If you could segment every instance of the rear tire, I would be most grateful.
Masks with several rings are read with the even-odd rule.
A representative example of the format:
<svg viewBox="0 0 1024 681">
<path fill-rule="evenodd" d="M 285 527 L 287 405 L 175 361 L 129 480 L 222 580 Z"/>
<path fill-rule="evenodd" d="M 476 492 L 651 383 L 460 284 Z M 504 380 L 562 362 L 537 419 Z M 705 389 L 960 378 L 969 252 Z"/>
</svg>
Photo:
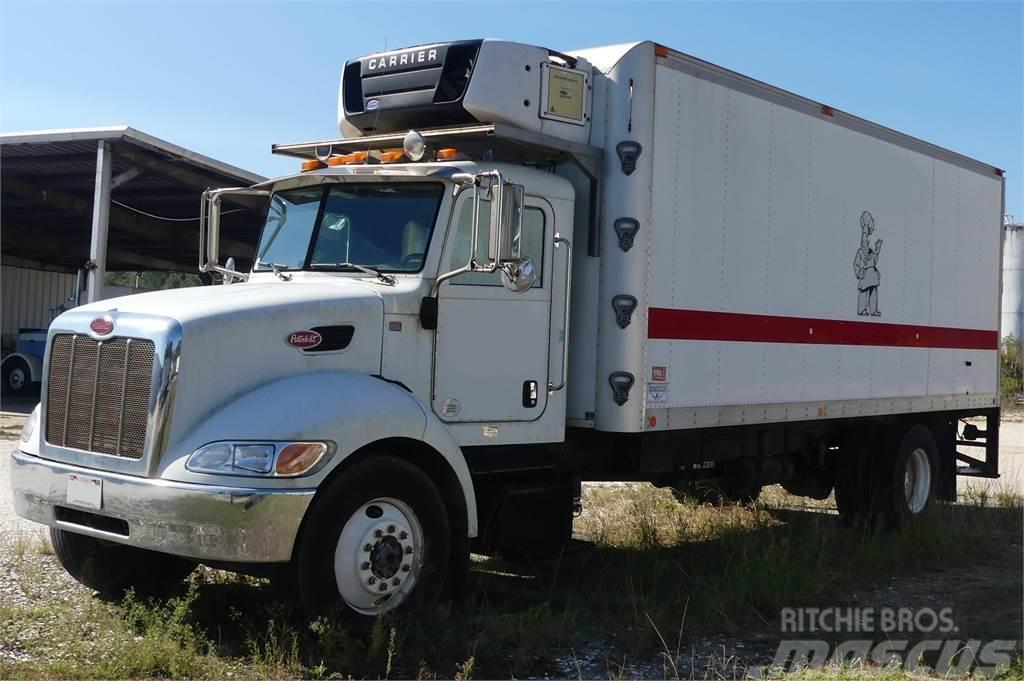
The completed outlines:
<svg viewBox="0 0 1024 681">
<path fill-rule="evenodd" d="M 859 436 L 850 436 L 840 447 L 839 458 L 836 465 L 834 488 L 836 507 L 843 521 L 852 526 L 862 525 L 866 521 L 872 496 L 868 468 L 868 447 L 871 439 Z"/>
<path fill-rule="evenodd" d="M 108 597 L 120 597 L 130 588 L 140 595 L 162 595 L 183 581 L 196 567 L 196 562 L 183 558 L 105 541 L 84 535 L 55 528 L 50 528 L 51 539 L 56 556 L 66 571 L 81 584 Z"/>
<path fill-rule="evenodd" d="M 314 618 L 337 608 L 341 618 L 353 625 L 367 626 L 378 616 L 414 602 L 434 602 L 440 597 L 448 577 L 452 542 L 449 519 L 443 499 L 436 485 L 424 471 L 406 460 L 383 454 L 376 454 L 347 468 L 320 492 L 305 521 L 293 563 L 299 601 L 306 617 Z"/>
<path fill-rule="evenodd" d="M 873 510 L 885 527 L 893 529 L 903 526 L 926 513 L 935 499 L 938 487 L 939 474 L 937 446 L 930 430 L 922 425 L 915 425 L 905 432 L 901 438 L 894 437 L 886 443 L 886 450 L 878 463 L 878 473 L 874 487 Z"/>
</svg>

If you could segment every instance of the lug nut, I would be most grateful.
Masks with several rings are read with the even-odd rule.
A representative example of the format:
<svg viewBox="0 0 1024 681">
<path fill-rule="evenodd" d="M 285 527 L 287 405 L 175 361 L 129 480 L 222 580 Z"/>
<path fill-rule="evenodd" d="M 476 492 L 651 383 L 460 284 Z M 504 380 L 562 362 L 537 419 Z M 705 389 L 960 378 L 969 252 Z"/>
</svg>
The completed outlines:
<svg viewBox="0 0 1024 681">
<path fill-rule="evenodd" d="M 400 537 L 398 538 L 403 540 L 408 538 L 408 533 L 405 531 L 401 531 L 398 536 Z"/>
<path fill-rule="evenodd" d="M 392 580 L 392 585 L 395 586 L 399 586 L 401 582 L 400 578 L 396 577 Z"/>
<path fill-rule="evenodd" d="M 393 525 L 388 525 L 387 530 L 388 534 L 394 534 L 397 528 Z"/>
<path fill-rule="evenodd" d="M 371 544 L 368 543 L 364 545 L 363 549 L 366 553 L 372 551 L 372 547 L 373 548 Z"/>
<path fill-rule="evenodd" d="M 401 569 L 402 569 L 403 572 L 409 572 L 411 568 L 411 566 L 407 564 L 403 564 Z"/>
<path fill-rule="evenodd" d="M 363 562 L 361 565 L 361 569 L 364 570 L 369 570 L 371 566 L 372 565 L 368 562 Z"/>
<path fill-rule="evenodd" d="M 379 587 L 379 591 L 383 592 L 387 590 L 389 588 L 388 587 L 387 583 L 383 582 L 382 582 Z"/>
<path fill-rule="evenodd" d="M 375 584 L 377 581 L 376 577 L 372 576 L 370 576 L 367 581 L 369 585 Z"/>
<path fill-rule="evenodd" d="M 410 547 L 406 547 L 405 552 L 407 555 L 413 553 L 413 549 L 410 545 Z"/>
<path fill-rule="evenodd" d="M 383 537 L 383 533 L 380 529 L 376 529 L 378 530 L 375 530 L 374 535 L 375 537 L 379 538 Z"/>
</svg>

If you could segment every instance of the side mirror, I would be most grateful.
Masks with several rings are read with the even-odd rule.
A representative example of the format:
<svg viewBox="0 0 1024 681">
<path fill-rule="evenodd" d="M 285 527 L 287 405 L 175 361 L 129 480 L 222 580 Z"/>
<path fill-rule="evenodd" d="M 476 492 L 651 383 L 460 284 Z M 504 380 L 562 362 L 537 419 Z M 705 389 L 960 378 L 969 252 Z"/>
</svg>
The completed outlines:
<svg viewBox="0 0 1024 681">
<path fill-rule="evenodd" d="M 517 293 L 521 293 L 530 289 L 536 280 L 537 274 L 533 261 L 528 257 L 523 257 L 512 260 L 503 261 L 499 266 L 502 282 L 507 290 Z"/>
<path fill-rule="evenodd" d="M 500 267 L 503 263 L 520 259 L 520 241 L 525 191 L 523 186 L 503 182 L 499 179 L 491 183 L 489 192 L 491 205 L 490 220 L 489 259 Z"/>
<path fill-rule="evenodd" d="M 220 267 L 219 262 L 220 224 L 221 212 L 221 200 L 224 195 L 267 197 L 271 195 L 271 191 L 247 187 L 204 190 L 201 199 L 199 226 L 200 235 L 199 252 L 199 271 L 203 273 L 214 272 L 221 274 L 227 284 L 227 278 L 242 280 L 247 279 L 247 275 L 233 270 L 234 262 L 230 262 L 227 267 Z"/>
</svg>

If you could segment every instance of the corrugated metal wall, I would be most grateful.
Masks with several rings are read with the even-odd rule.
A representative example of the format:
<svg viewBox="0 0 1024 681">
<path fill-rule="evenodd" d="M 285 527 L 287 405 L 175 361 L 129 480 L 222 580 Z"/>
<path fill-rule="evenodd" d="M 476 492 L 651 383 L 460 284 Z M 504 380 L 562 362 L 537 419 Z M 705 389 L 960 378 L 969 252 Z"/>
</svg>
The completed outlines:
<svg viewBox="0 0 1024 681">
<path fill-rule="evenodd" d="M 51 320 L 51 309 L 60 306 L 70 297 L 74 295 L 76 276 L 72 274 L 53 272 L 8 266 L 1 266 L 0 271 L 0 316 L 2 316 L 2 344 L 5 349 L 13 347 L 19 328 L 46 328 Z"/>
</svg>

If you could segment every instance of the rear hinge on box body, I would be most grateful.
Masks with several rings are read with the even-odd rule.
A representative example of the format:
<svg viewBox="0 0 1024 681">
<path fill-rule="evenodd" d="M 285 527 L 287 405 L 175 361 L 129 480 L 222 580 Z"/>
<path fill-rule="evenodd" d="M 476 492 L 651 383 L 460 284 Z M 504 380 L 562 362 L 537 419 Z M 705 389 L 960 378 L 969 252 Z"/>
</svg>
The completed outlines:
<svg viewBox="0 0 1024 681">
<path fill-rule="evenodd" d="M 621 142 L 616 145 L 616 151 L 619 157 L 621 170 L 627 176 L 632 174 L 636 168 L 636 162 L 642 152 L 642 146 L 639 142 L 627 140 Z"/>
<path fill-rule="evenodd" d="M 625 294 L 614 295 L 611 301 L 612 306 L 616 314 L 616 323 L 622 329 L 628 327 L 631 321 L 631 317 L 637 306 L 638 302 L 634 296 Z"/>
<path fill-rule="evenodd" d="M 635 237 L 639 229 L 639 221 L 633 218 L 623 217 L 615 220 L 613 226 L 618 239 L 618 245 L 623 252 L 629 251 L 633 246 Z"/>
<path fill-rule="evenodd" d="M 617 371 L 610 374 L 609 379 L 609 383 L 613 391 L 613 400 L 620 406 L 624 405 L 629 399 L 629 393 L 636 380 L 631 372 Z"/>
</svg>

